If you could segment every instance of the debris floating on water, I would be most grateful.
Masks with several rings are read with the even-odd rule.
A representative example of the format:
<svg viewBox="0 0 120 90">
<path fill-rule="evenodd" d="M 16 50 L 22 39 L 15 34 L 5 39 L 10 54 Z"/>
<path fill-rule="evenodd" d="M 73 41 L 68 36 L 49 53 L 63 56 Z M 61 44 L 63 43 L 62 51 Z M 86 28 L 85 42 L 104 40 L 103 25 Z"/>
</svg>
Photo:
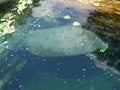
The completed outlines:
<svg viewBox="0 0 120 90">
<path fill-rule="evenodd" d="M 62 18 L 66 19 L 70 19 L 72 18 L 68 15 L 67 15 Z"/>
<path fill-rule="evenodd" d="M 80 23 L 78 21 L 74 21 L 76 22 L 73 22 L 73 26 L 80 26 Z"/>
</svg>

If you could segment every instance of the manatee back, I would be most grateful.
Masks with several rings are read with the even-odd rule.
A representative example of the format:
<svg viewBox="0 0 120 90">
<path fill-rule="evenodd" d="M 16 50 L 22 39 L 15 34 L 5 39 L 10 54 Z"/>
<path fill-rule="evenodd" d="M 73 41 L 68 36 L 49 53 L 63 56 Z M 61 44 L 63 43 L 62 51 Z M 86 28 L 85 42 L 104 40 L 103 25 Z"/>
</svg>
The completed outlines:
<svg viewBox="0 0 120 90">
<path fill-rule="evenodd" d="M 69 56 L 83 54 L 96 51 L 96 50 L 101 48 L 104 43 L 95 33 L 91 32 L 80 27 L 65 26 L 63 27 L 59 27 L 43 30 L 45 31 L 37 30 L 39 31 L 34 31 L 30 33 L 28 33 L 26 40 L 27 51 L 28 51 L 36 55 L 41 56 Z"/>
</svg>

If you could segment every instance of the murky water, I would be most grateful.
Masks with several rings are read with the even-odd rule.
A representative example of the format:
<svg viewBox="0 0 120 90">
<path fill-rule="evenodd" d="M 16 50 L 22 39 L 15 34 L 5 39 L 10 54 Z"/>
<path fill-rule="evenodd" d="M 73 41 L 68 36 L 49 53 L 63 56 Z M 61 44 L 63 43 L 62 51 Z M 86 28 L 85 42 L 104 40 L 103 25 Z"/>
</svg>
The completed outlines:
<svg viewBox="0 0 120 90">
<path fill-rule="evenodd" d="M 4 37 L 0 38 L 0 90 L 120 90 L 120 55 L 119 57 L 120 51 L 120 41 L 119 37 L 120 33 L 119 32 L 120 28 L 118 24 L 114 24 L 109 22 L 110 20 L 114 21 L 114 13 L 110 17 L 108 13 L 103 13 L 97 12 L 95 8 L 92 5 L 85 2 L 76 0 L 72 5 L 73 1 L 55 0 L 47 0 L 42 2 L 41 5 L 37 5 L 37 0 L 34 6 L 27 7 L 23 12 L 25 13 L 16 12 L 20 14 L 13 25 L 15 29 L 15 32 L 9 34 L 5 34 Z M 0 13 L 0 18 L 4 18 L 4 13 L 7 11 L 1 10 Z M 118 15 L 115 16 L 116 22 L 118 22 L 116 18 L 120 16 Z M 76 8 L 76 5 L 81 6 Z M 9 27 L 11 30 L 13 27 Z M 11 15 L 16 14 L 15 12 Z M 2 26 L 2 21 L 0 25 Z M 86 9 L 86 5 L 88 6 Z"/>
</svg>

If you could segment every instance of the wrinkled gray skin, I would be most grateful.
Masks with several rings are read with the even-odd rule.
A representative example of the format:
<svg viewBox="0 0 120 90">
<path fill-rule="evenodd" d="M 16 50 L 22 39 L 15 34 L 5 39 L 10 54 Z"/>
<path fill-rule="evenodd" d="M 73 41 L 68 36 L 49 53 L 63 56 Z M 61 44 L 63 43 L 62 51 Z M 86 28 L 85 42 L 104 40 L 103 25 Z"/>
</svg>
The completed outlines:
<svg viewBox="0 0 120 90">
<path fill-rule="evenodd" d="M 60 27 L 54 28 L 43 30 L 32 31 L 26 35 L 25 41 L 26 45 L 26 50 L 30 52 L 35 55 L 48 57 L 65 56 L 70 56 L 83 54 L 96 51 L 98 49 L 102 49 L 107 48 L 107 44 L 102 41 L 96 34 L 90 31 L 84 29 L 80 27 L 64 26 L 65 27 Z"/>
</svg>

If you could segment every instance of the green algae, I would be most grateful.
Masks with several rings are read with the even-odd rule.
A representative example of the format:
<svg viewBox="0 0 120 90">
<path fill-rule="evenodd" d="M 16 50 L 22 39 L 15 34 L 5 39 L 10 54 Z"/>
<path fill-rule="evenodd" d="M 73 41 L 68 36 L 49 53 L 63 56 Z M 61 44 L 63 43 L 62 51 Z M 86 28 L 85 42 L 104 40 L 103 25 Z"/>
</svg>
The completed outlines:
<svg viewBox="0 0 120 90">
<path fill-rule="evenodd" d="M 17 64 L 15 68 L 17 72 L 18 71 L 22 70 L 22 69 L 25 65 L 27 61 L 27 60 L 24 59 L 22 60 Z"/>
</svg>

